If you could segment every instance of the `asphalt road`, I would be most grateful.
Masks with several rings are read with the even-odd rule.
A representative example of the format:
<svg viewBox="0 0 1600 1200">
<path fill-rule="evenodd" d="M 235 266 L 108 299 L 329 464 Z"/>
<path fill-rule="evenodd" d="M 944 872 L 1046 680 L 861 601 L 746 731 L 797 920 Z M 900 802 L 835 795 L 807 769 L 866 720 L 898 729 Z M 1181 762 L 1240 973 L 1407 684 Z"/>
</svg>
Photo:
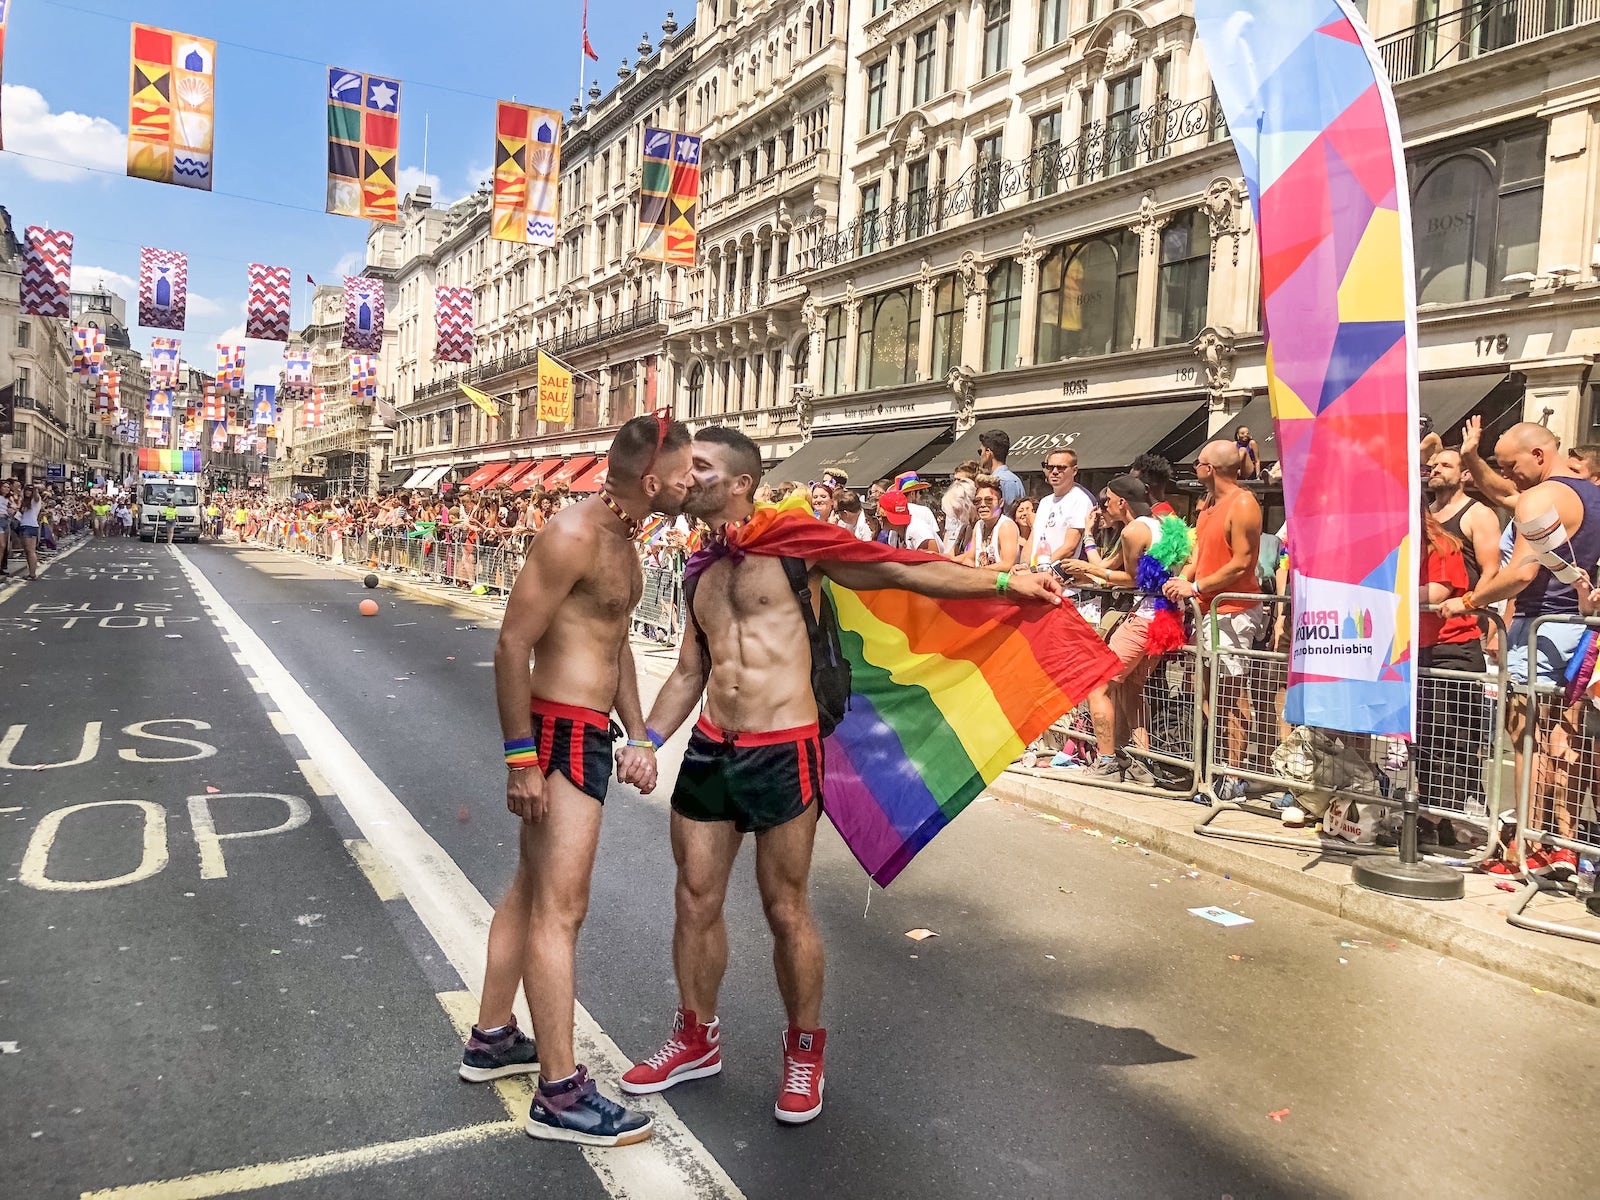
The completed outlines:
<svg viewBox="0 0 1600 1200">
<path fill-rule="evenodd" d="M 0 604 L 0 1149 L 4 1197 L 260 1194 L 275 1197 L 744 1196 L 752 1198 L 1507 1196 L 1525 1189 L 1580 1195 L 1600 1058 L 1594 1011 L 1005 803 L 979 802 L 887 891 L 873 887 L 825 825 L 813 893 L 828 950 L 828 1092 L 824 1116 L 802 1129 L 772 1121 L 782 1020 L 747 849 L 729 903 L 732 962 L 723 998 L 724 1074 L 665 1094 L 662 1146 L 590 1153 L 533 1142 L 518 1133 L 519 1098 L 455 1081 L 460 1042 L 451 1014 L 471 1011 L 481 924 L 512 870 L 516 829 L 504 809 L 490 662 L 495 634 L 450 610 L 381 591 L 378 617 L 359 616 L 360 583 L 304 560 L 230 546 L 170 549 L 123 542 L 88 545 Z M 591 1066 L 610 1091 L 621 1060 L 655 1050 L 673 1011 L 666 799 L 613 786 L 579 968 Z M 1187 912 L 1214 904 L 1254 922 L 1226 929 Z"/>
</svg>

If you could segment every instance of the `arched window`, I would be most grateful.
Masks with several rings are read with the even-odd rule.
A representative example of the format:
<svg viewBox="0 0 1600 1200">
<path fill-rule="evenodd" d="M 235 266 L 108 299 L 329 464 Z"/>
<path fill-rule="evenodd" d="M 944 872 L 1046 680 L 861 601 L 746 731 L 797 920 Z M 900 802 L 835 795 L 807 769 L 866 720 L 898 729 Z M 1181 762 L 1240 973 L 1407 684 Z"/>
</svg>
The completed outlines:
<svg viewBox="0 0 1600 1200">
<path fill-rule="evenodd" d="M 847 324 L 842 306 L 836 306 L 827 313 L 824 336 L 821 385 L 820 390 L 822 395 L 837 395 L 841 390 L 845 356 L 844 347 Z"/>
<path fill-rule="evenodd" d="M 793 384 L 797 386 L 802 385 L 808 382 L 809 358 L 811 339 L 809 334 L 800 339 L 791 356 L 791 379 Z"/>
<path fill-rule="evenodd" d="M 1009 259 L 995 265 L 988 276 L 984 368 L 988 372 L 1002 371 L 1015 366 L 1019 348 L 1020 314 L 1022 298 L 1022 267 L 1014 260 Z"/>
<path fill-rule="evenodd" d="M 863 304 L 858 348 L 857 391 L 906 383 L 915 380 L 917 348 L 920 333 L 921 295 L 919 288 L 912 287 L 875 296 Z"/>
<path fill-rule="evenodd" d="M 1516 286 L 1505 282 L 1507 275 L 1536 272 L 1541 225 L 1546 132 L 1541 129 L 1496 140 L 1484 147 L 1457 151 L 1411 171 L 1419 181 L 1412 204 L 1418 303 L 1453 303 L 1501 294 Z"/>
<path fill-rule="evenodd" d="M 935 289 L 933 310 L 933 351 L 932 374 L 935 379 L 944 379 L 953 367 L 960 365 L 962 356 L 965 310 L 964 288 L 957 276 L 952 274 L 942 279 Z"/>
<path fill-rule="evenodd" d="M 691 366 L 687 379 L 687 390 L 688 412 L 690 417 L 698 417 L 704 415 L 705 379 L 705 372 L 702 364 L 696 363 Z"/>
<path fill-rule="evenodd" d="M 1191 210 L 1174 218 L 1162 233 L 1157 303 L 1157 345 L 1171 345 L 1192 341 L 1207 322 L 1211 243 L 1208 220 L 1197 210 Z"/>
<path fill-rule="evenodd" d="M 1036 362 L 1049 363 L 1071 358 L 1106 354 L 1129 349 L 1133 341 L 1138 274 L 1139 243 L 1136 235 L 1123 229 L 1083 242 L 1055 247 L 1042 262 L 1040 270 Z"/>
</svg>

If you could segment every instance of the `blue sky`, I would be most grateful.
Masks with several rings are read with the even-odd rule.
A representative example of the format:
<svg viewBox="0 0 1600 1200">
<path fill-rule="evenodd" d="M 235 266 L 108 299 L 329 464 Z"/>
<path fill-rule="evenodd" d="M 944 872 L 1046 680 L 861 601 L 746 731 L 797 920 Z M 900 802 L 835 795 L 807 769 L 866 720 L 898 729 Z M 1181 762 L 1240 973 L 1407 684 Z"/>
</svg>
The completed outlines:
<svg viewBox="0 0 1600 1200">
<path fill-rule="evenodd" d="M 295 285 L 295 325 L 303 323 L 307 273 L 330 284 L 362 263 L 367 223 L 324 213 L 326 158 L 325 64 L 397 77 L 402 81 L 401 190 L 423 179 L 425 113 L 428 118 L 426 173 L 437 198 L 458 199 L 487 177 L 491 164 L 494 97 L 566 110 L 578 88 L 580 0 L 490 3 L 485 0 L 288 0 L 260 5 L 237 0 L 11 0 L 5 45 L 4 146 L 33 157 L 0 152 L 0 198 L 18 227 L 40 223 L 75 233 L 74 286 L 91 287 L 100 280 L 124 296 L 134 321 L 139 248 L 145 245 L 188 253 L 190 301 L 183 357 L 205 371 L 215 369 L 214 343 L 242 337 L 248 262 L 290 266 Z M 206 193 L 125 177 L 130 25 L 133 20 L 215 40 L 218 44 L 214 192 Z M 587 75 L 609 91 L 622 56 L 632 61 L 642 32 L 658 43 L 666 8 L 675 6 L 680 23 L 692 20 L 693 0 L 591 0 L 590 38 L 601 58 Z M 282 344 L 249 341 L 246 361 L 252 382 L 276 379 Z M 134 329 L 135 345 L 146 347 L 150 332 Z"/>
</svg>

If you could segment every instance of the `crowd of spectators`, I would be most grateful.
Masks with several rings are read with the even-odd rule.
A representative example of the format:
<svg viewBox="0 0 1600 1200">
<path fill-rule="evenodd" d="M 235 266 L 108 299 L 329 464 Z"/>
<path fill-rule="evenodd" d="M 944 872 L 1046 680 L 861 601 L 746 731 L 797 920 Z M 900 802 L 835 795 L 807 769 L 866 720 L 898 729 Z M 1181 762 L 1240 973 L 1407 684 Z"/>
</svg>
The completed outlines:
<svg viewBox="0 0 1600 1200">
<path fill-rule="evenodd" d="M 73 491 L 56 484 L 25 483 L 14 479 L 0 480 L 0 578 L 16 577 L 31 582 L 37 575 L 42 555 L 54 554 L 67 539 L 90 532 L 111 536 L 115 531 L 113 514 L 118 506 L 127 507 L 126 499 L 119 492 L 98 488 L 91 492 Z"/>
</svg>

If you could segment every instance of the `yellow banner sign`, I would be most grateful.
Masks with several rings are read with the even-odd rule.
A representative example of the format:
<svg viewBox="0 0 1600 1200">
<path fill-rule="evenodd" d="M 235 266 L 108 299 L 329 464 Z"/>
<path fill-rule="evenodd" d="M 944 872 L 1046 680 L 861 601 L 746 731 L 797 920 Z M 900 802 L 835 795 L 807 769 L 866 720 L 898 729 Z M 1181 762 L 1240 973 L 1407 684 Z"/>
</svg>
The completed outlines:
<svg viewBox="0 0 1600 1200">
<path fill-rule="evenodd" d="M 573 417 L 572 372 L 541 351 L 538 356 L 538 420 L 556 423 L 570 423 Z"/>
</svg>

